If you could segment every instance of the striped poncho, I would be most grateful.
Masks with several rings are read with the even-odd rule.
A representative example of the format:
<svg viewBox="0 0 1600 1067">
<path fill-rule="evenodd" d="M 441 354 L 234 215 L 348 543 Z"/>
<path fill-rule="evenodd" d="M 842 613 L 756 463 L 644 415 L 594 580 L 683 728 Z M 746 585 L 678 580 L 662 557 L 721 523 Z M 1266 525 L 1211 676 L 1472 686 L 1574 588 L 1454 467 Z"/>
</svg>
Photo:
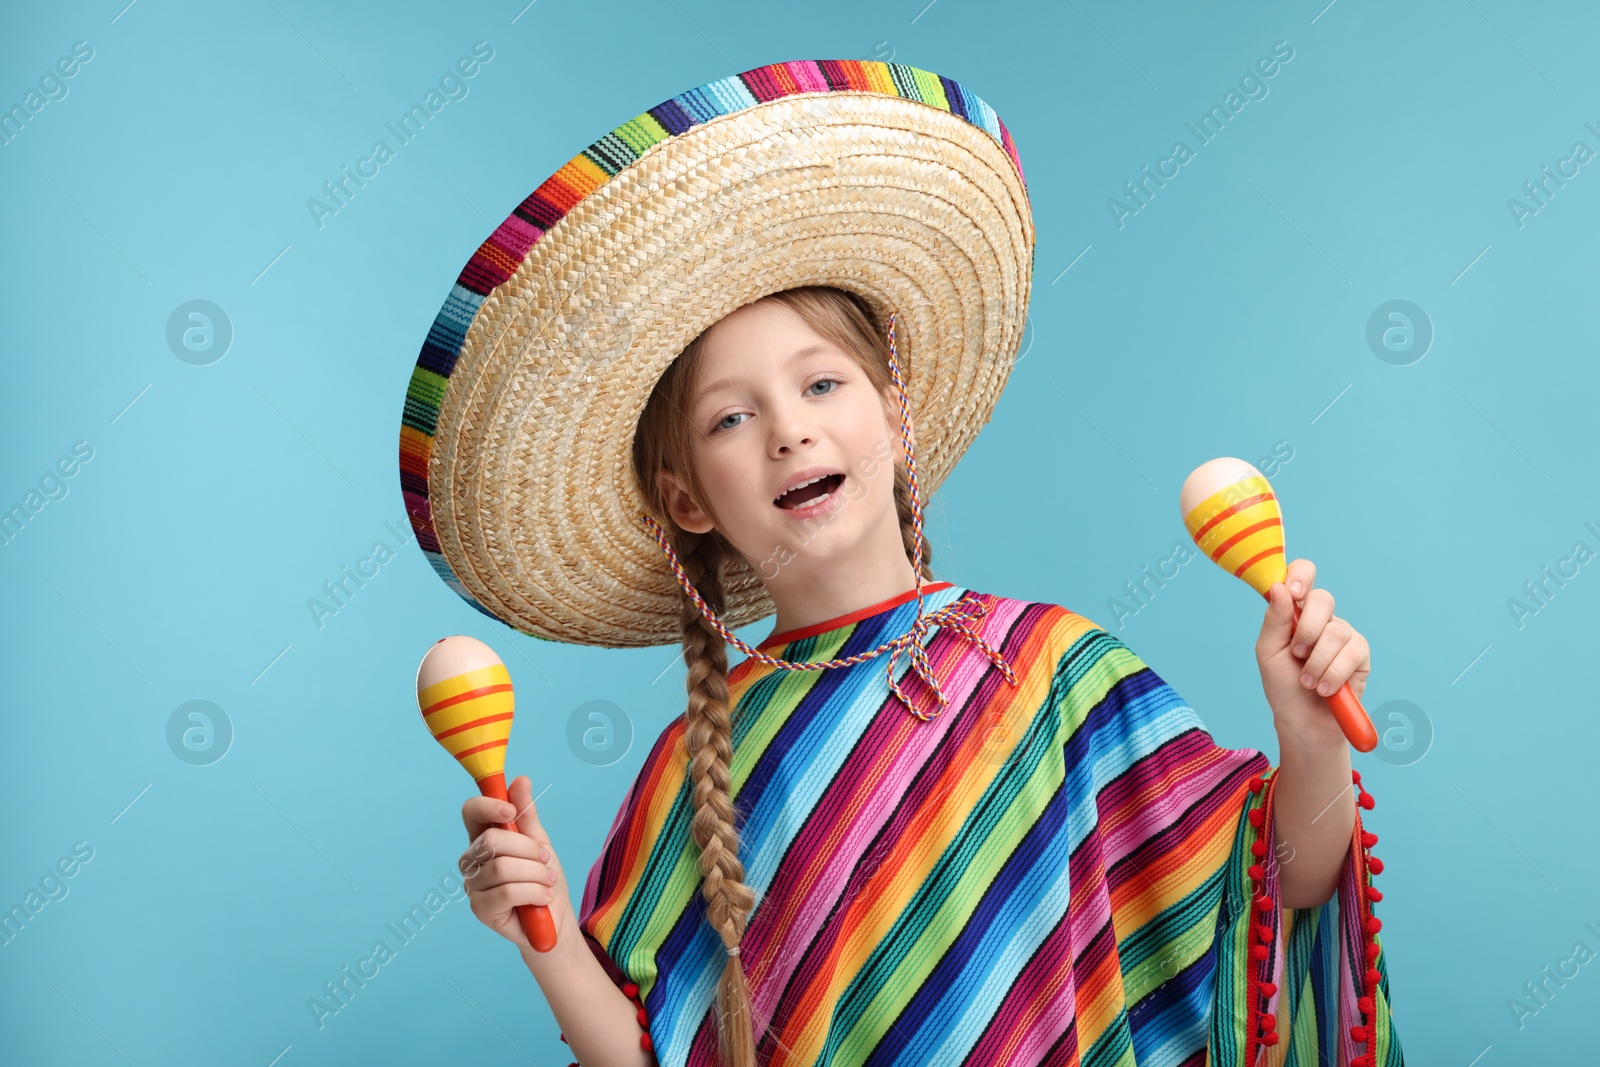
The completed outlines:
<svg viewBox="0 0 1600 1067">
<path fill-rule="evenodd" d="M 1359 817 L 1336 897 L 1317 909 L 1278 909 L 1271 838 L 1267 758 L 1255 750 L 1217 747 L 1192 709 L 1116 637 L 1063 607 L 982 594 L 942 581 L 923 586 L 925 613 L 969 596 L 988 609 L 972 628 L 1012 666 L 1015 688 L 975 645 L 946 625 L 923 642 L 947 700 L 944 712 L 924 723 L 890 694 L 885 656 L 830 670 L 782 670 L 749 657 L 729 671 L 734 751 L 730 772 L 745 880 L 757 897 L 739 954 L 750 984 L 759 1063 L 792 1066 L 1247 1064 L 1401 1064 L 1401 1050 L 1390 1020 L 1386 966 L 1364 902 L 1368 879 Z M 715 1067 L 715 992 L 727 953 L 705 918 L 681 714 L 654 743 L 587 876 L 578 918 L 589 945 L 616 982 L 637 984 L 658 1062 L 669 1067 Z M 918 607 L 914 590 L 829 621 L 767 638 L 758 649 L 791 662 L 820 662 L 868 651 L 910 630 Z M 896 680 L 927 715 L 934 697 L 901 655 Z M 1252 902 L 1252 877 L 1266 894 Z"/>
</svg>

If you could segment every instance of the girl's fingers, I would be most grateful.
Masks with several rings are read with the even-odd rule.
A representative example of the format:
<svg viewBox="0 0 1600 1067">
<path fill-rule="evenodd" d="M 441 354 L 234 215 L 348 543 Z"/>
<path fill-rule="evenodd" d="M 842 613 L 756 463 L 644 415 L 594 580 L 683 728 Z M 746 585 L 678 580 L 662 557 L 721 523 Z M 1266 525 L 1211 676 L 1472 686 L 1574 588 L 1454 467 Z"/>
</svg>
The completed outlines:
<svg viewBox="0 0 1600 1067">
<path fill-rule="evenodd" d="M 1354 633 L 1342 620 L 1334 619 L 1323 630 L 1304 666 L 1301 676 L 1301 682 L 1308 687 L 1315 686 L 1322 695 L 1334 691 L 1344 680 L 1352 666 L 1346 668 L 1346 674 L 1337 676 L 1336 682 L 1328 669 L 1349 645 Z"/>
<path fill-rule="evenodd" d="M 477 839 L 486 830 L 495 830 L 499 833 L 510 833 L 510 830 L 502 830 L 501 825 L 509 822 L 520 830 L 520 837 L 529 838 L 540 845 L 549 846 L 550 841 L 540 824 L 526 824 L 526 813 L 515 822 L 511 822 L 517 808 L 506 801 L 487 797 L 469 797 L 461 808 L 461 821 L 467 828 L 467 837 Z M 529 779 L 519 779 L 525 783 Z"/>
<path fill-rule="evenodd" d="M 548 886 L 554 884 L 555 874 L 549 866 L 536 860 L 500 856 L 478 866 L 463 880 L 468 889 L 474 891 L 484 891 L 509 883 L 531 882 Z"/>
<path fill-rule="evenodd" d="M 1327 623 L 1333 617 L 1334 599 L 1325 589 L 1314 589 L 1306 595 L 1303 601 L 1299 623 L 1291 639 L 1291 651 L 1298 658 L 1302 658 L 1315 646 Z"/>
<path fill-rule="evenodd" d="M 508 882 L 473 894 L 473 903 L 492 912 L 505 912 L 518 905 L 549 905 L 555 900 L 555 891 L 550 885 L 530 882 Z"/>
<path fill-rule="evenodd" d="M 506 802 L 495 800 L 489 797 L 479 795 L 470 797 L 463 804 L 462 817 L 469 839 L 475 839 L 487 828 L 511 821 L 512 813 L 504 813 L 512 807 Z"/>
<path fill-rule="evenodd" d="M 548 850 L 523 835 L 491 826 L 473 841 L 459 859 L 458 866 L 464 876 L 469 876 L 499 857 L 541 861 L 548 859 Z"/>
<path fill-rule="evenodd" d="M 521 833 L 490 826 L 478 839 L 492 856 L 510 856 L 528 859 L 542 859 L 545 846 Z"/>
<path fill-rule="evenodd" d="M 1325 696 L 1337 691 L 1343 684 L 1353 680 L 1356 672 L 1367 659 L 1367 651 L 1365 639 L 1355 633 L 1342 647 L 1322 675 L 1322 679 L 1318 686 L 1318 692 Z"/>
</svg>

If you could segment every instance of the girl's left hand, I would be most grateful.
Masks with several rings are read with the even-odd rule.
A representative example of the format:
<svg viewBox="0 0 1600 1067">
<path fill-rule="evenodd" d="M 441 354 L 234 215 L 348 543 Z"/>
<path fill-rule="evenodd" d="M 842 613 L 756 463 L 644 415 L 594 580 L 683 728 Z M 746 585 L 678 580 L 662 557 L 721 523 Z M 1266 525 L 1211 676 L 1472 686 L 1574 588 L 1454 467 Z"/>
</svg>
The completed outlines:
<svg viewBox="0 0 1600 1067">
<path fill-rule="evenodd" d="M 1334 614 L 1334 598 L 1324 589 L 1313 588 L 1316 566 L 1308 559 L 1296 559 L 1288 565 L 1285 583 L 1275 583 L 1269 590 L 1269 603 L 1255 649 L 1263 687 L 1281 738 L 1287 732 L 1305 748 L 1347 744 L 1325 698 L 1347 682 L 1358 699 L 1362 695 L 1370 670 L 1370 650 L 1367 640 L 1342 618 Z M 1302 613 L 1298 625 L 1294 624 L 1291 604 L 1298 604 Z"/>
</svg>

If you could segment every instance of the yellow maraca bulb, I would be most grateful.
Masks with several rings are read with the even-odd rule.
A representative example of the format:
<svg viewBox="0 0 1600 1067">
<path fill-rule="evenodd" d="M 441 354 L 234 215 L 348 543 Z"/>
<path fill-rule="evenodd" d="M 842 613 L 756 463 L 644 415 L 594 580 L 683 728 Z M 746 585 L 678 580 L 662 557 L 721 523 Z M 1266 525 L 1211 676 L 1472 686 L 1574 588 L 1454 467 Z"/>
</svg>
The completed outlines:
<svg viewBox="0 0 1600 1067">
<path fill-rule="evenodd" d="M 506 748 L 513 724 L 514 696 L 510 676 L 501 659 L 485 644 L 470 636 L 456 635 L 436 642 L 422 660 L 417 677 L 417 698 L 422 717 L 436 741 L 452 754 L 476 781 L 504 772 Z"/>
<path fill-rule="evenodd" d="M 1284 581 L 1287 569 L 1283 523 L 1278 500 L 1266 478 L 1251 463 L 1227 457 L 1210 461 L 1192 472 L 1179 494 L 1186 528 L 1201 551 L 1225 570 L 1246 582 L 1264 597 L 1273 583 Z"/>
</svg>

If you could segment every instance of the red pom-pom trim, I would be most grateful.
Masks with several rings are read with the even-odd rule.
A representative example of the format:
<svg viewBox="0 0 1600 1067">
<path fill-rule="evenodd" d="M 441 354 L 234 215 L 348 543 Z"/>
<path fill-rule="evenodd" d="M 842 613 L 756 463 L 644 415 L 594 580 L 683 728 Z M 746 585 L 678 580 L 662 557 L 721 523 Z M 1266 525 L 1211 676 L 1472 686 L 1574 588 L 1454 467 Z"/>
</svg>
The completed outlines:
<svg viewBox="0 0 1600 1067">
<path fill-rule="evenodd" d="M 1267 1023 L 1270 1017 L 1267 1013 L 1258 1011 L 1254 993 L 1263 990 L 1267 984 L 1257 980 L 1247 997 L 1246 1010 L 1262 1029 L 1247 1033 L 1246 1050 L 1247 1063 L 1254 1060 L 1254 1041 L 1269 1044 L 1276 1040 L 1277 1035 Z M 1274 904 L 1265 891 L 1263 863 L 1258 862 L 1250 865 L 1247 872 L 1253 883 L 1252 902 L 1264 920 L 1269 917 Z M 1249 809 L 1246 820 L 1258 835 L 1250 847 L 1251 853 L 1258 861 L 1266 857 L 1267 845 L 1260 835 L 1266 823 L 1267 811 L 1272 799 L 1270 791 L 1263 806 Z M 1271 927 L 1263 923 L 1250 922 L 1249 927 L 1251 945 L 1249 958 L 1256 963 L 1267 960 L 1270 955 Z M 1252 793 L 1261 793 L 1265 785 L 1262 775 L 1253 775 L 1246 784 Z M 1271 994 L 1263 992 L 1263 999 Z"/>
<path fill-rule="evenodd" d="M 1360 1024 L 1349 1028 L 1351 1040 L 1369 1045 L 1366 1053 L 1351 1060 L 1351 1067 L 1375 1067 L 1375 1055 L 1370 1046 L 1376 1038 L 1376 1022 L 1372 1017 L 1381 976 L 1375 965 L 1382 951 L 1375 939 L 1382 928 L 1382 921 L 1371 914 L 1370 904 L 1383 900 L 1383 894 L 1369 884 L 1362 886 L 1362 929 L 1370 940 L 1363 948 L 1368 966 L 1364 974 L 1366 995 L 1358 997 L 1357 1007 L 1362 1017 Z M 1274 934 L 1267 921 L 1275 904 L 1265 895 L 1263 863 L 1249 866 L 1248 874 L 1254 884 L 1252 903 L 1260 913 L 1263 921 L 1251 924 L 1250 958 L 1257 962 L 1267 960 L 1271 954 L 1270 947 Z M 1262 1032 L 1254 1041 L 1246 1041 L 1246 1058 L 1253 1058 L 1254 1044 L 1269 1046 L 1277 1044 L 1276 1019 L 1264 1010 L 1257 1017 Z M 1246 1009 L 1255 1014 L 1254 994 L 1259 993 L 1263 1001 L 1277 993 L 1276 984 L 1256 979 L 1251 980 L 1251 1002 Z M 1270 815 L 1271 794 L 1265 804 L 1246 813 L 1249 824 L 1260 832 Z M 1357 803 L 1360 809 L 1373 810 L 1376 800 L 1360 786 L 1361 773 L 1352 768 L 1352 781 L 1357 787 Z M 1378 835 L 1358 827 L 1357 841 L 1363 850 L 1372 848 L 1378 842 Z M 1381 874 L 1385 866 L 1378 857 L 1368 854 L 1364 857 L 1367 870 L 1371 875 Z M 1251 845 L 1251 853 L 1258 859 L 1264 858 L 1269 847 L 1262 834 Z M 1271 780 L 1253 775 L 1248 784 L 1252 793 L 1260 793 Z"/>
<path fill-rule="evenodd" d="M 623 984 L 621 988 L 625 995 L 631 999 L 635 997 L 639 991 L 638 986 L 630 981 Z"/>
<path fill-rule="evenodd" d="M 653 1051 L 653 1046 L 649 1033 L 643 1033 L 640 1038 L 640 1047 L 644 1050 L 649 1051 Z"/>
<path fill-rule="evenodd" d="M 1384 894 L 1369 884 L 1364 884 L 1361 889 L 1362 928 L 1368 939 L 1363 952 L 1367 966 L 1364 975 L 1365 995 L 1359 996 L 1356 1005 L 1361 1017 L 1361 1024 L 1350 1028 L 1349 1033 L 1353 1041 L 1366 1044 L 1366 1052 L 1350 1060 L 1351 1067 L 1376 1067 L 1376 1057 L 1373 1045 L 1377 1038 L 1377 1021 L 1374 1017 L 1377 990 L 1381 976 L 1375 965 L 1382 951 L 1376 939 L 1383 922 L 1371 913 L 1371 904 L 1382 900 Z M 1357 802 L 1360 809 L 1373 810 L 1375 799 L 1360 786 L 1360 774 L 1352 770 L 1352 779 L 1358 789 Z M 1378 835 L 1362 828 L 1357 818 L 1358 853 L 1372 848 L 1378 841 Z M 1383 861 L 1368 852 L 1365 857 L 1367 871 L 1373 876 L 1384 870 Z"/>
</svg>

